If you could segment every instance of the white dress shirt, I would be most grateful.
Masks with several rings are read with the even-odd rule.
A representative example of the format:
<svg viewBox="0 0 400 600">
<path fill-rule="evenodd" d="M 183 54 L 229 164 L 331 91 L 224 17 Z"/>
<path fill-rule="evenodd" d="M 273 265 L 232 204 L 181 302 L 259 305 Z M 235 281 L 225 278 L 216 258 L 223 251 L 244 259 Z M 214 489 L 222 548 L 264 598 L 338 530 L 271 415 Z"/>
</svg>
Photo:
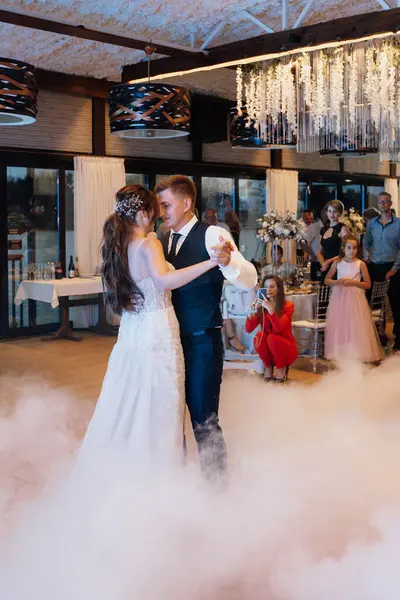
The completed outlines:
<svg viewBox="0 0 400 600">
<path fill-rule="evenodd" d="M 304 238 L 311 249 L 314 255 L 312 258 L 315 262 L 318 258 L 318 253 L 320 249 L 321 235 L 321 230 L 323 226 L 322 222 L 318 219 L 309 225 L 306 225 L 305 233 L 304 234 Z"/>
<path fill-rule="evenodd" d="M 242 289 L 253 289 L 257 284 L 257 272 L 253 264 L 247 261 L 238 250 L 234 242 L 230 233 L 225 228 L 210 225 L 206 231 L 205 242 L 207 251 L 211 257 L 212 247 L 220 243 L 219 236 L 230 242 L 234 248 L 229 265 L 225 267 L 220 266 L 219 268 L 226 279 L 235 286 Z M 179 233 L 181 237 L 177 240 L 176 254 L 178 254 L 184 241 L 198 220 L 195 214 L 190 221 L 178 232 L 171 230 L 168 245 L 168 252 L 170 251 L 172 243 L 172 233 Z"/>
</svg>

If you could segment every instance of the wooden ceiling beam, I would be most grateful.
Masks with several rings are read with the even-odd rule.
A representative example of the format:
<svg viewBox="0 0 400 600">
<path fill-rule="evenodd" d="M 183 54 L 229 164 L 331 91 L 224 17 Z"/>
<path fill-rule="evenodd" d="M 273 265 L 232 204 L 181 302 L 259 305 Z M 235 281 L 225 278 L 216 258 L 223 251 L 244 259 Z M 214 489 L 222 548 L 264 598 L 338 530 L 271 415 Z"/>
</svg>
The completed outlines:
<svg viewBox="0 0 400 600">
<path fill-rule="evenodd" d="M 94 30 L 88 29 L 83 26 L 75 26 L 35 17 L 23 14 L 0 10 L 0 22 L 47 32 L 99 42 L 107 44 L 139 50 L 144 50 L 150 43 L 145 41 Z M 163 44 L 154 43 L 157 53 L 172 56 L 193 56 L 196 52 L 195 50 L 180 48 Z"/>
<path fill-rule="evenodd" d="M 151 64 L 151 72 L 153 77 L 163 74 L 184 71 L 208 65 L 215 66 L 232 61 L 239 61 L 244 58 L 249 58 L 286 51 L 297 51 L 303 47 L 320 45 L 342 40 L 355 40 L 362 37 L 393 31 L 400 31 L 400 8 L 384 10 L 347 17 L 300 28 L 262 35 L 252 38 L 209 48 L 207 56 L 173 57 L 154 60 Z M 144 65 L 139 64 L 126 65 L 123 69 L 122 81 L 127 81 L 140 79 L 146 76 Z"/>
<path fill-rule="evenodd" d="M 49 90 L 54 92 L 67 93 L 85 96 L 95 98 L 108 98 L 109 89 L 117 83 L 103 79 L 99 79 L 66 74 L 62 73 L 37 69 L 37 80 L 39 88 L 39 94 L 41 89 Z"/>
</svg>

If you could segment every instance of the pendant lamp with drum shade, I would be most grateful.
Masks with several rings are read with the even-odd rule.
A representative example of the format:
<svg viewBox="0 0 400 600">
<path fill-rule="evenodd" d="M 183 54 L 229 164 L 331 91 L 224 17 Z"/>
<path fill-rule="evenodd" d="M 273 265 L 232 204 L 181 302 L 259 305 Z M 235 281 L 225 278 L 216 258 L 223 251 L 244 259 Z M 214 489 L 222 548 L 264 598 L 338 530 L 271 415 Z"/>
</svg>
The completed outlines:
<svg viewBox="0 0 400 600">
<path fill-rule="evenodd" d="M 255 125 L 255 121 L 249 118 L 246 107 L 242 107 L 241 115 L 240 113 L 239 115 L 236 107 L 231 109 L 229 117 L 229 131 L 230 141 L 233 148 L 252 149 L 266 149 L 266 144 L 261 139 Z"/>
<path fill-rule="evenodd" d="M 7 58 L 0 58 L 0 126 L 4 126 L 27 125 L 35 122 L 37 113 L 37 96 L 38 90 L 35 67 L 27 63 Z"/>
<path fill-rule="evenodd" d="M 229 119 L 229 132 L 232 148 L 267 150 L 296 148 L 296 136 L 290 132 L 289 128 L 283 126 L 284 120 L 284 116 L 280 115 L 276 123 L 269 122 L 264 129 L 264 137 L 261 133 L 259 128 L 255 120 L 250 118 L 246 106 L 242 106 L 239 115 L 237 107 L 231 108 Z"/>
<path fill-rule="evenodd" d="M 109 112 L 111 133 L 117 136 L 129 138 L 137 138 L 156 139 L 187 136 L 190 132 L 191 104 L 189 91 L 185 88 L 162 83 L 151 83 L 150 78 L 150 58 L 155 50 L 155 46 L 147 46 L 145 50 L 148 63 L 148 82 L 135 84 L 125 83 L 114 86 L 110 89 L 109 98 Z"/>
</svg>

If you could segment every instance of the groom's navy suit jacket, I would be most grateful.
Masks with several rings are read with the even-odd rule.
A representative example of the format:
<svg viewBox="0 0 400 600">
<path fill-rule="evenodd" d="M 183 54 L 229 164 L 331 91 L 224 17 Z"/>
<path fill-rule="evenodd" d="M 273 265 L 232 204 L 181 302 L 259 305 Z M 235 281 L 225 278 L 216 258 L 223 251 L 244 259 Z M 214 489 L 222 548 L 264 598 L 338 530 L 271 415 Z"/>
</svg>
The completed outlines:
<svg viewBox="0 0 400 600">
<path fill-rule="evenodd" d="M 180 326 L 181 336 L 189 335 L 199 331 L 211 329 L 222 326 L 222 320 L 220 305 L 224 278 L 219 268 L 214 268 L 188 284 L 172 292 L 172 299 L 174 307 Z M 176 269 L 184 268 L 209 259 L 209 255 L 206 248 L 205 236 L 208 225 L 198 221 L 191 230 L 174 258 L 168 258 L 168 247 L 170 231 L 163 235 L 160 239 L 163 246 L 165 256 Z"/>
</svg>

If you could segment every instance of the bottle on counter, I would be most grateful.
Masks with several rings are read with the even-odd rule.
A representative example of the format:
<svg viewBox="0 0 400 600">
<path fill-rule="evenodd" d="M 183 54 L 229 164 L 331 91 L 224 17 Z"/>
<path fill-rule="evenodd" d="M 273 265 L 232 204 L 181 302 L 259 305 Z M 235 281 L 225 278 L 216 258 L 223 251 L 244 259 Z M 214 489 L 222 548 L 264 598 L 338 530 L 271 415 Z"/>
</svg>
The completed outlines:
<svg viewBox="0 0 400 600">
<path fill-rule="evenodd" d="M 75 277 L 79 277 L 80 276 L 79 269 L 78 257 L 76 257 L 75 262 Z"/>
<path fill-rule="evenodd" d="M 62 267 L 61 262 L 57 261 L 55 265 L 55 279 L 58 280 L 62 279 L 63 277 L 63 271 Z"/>
<path fill-rule="evenodd" d="M 70 255 L 70 260 L 68 270 L 68 277 L 70 278 L 74 278 L 75 276 L 75 268 L 72 255 L 71 257 Z"/>
</svg>

